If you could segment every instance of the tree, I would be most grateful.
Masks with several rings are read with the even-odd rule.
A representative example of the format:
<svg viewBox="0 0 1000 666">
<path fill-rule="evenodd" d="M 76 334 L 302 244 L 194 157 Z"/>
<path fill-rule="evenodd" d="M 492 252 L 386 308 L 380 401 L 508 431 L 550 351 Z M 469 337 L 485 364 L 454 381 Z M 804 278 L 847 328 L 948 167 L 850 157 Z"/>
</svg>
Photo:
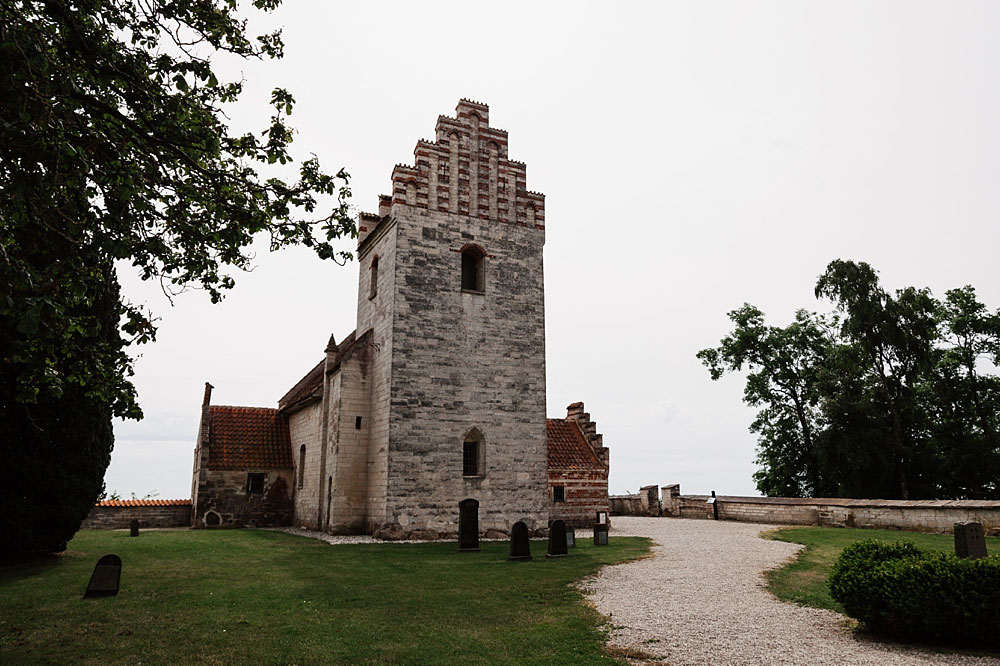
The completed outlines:
<svg viewBox="0 0 1000 666">
<path fill-rule="evenodd" d="M 127 346 L 155 339 L 153 316 L 120 297 L 114 263 L 128 260 L 144 279 L 158 279 L 169 294 L 197 285 L 215 302 L 235 284 L 227 269 L 247 269 L 252 261 L 247 249 L 256 234 L 269 233 L 272 249 L 297 244 L 312 247 L 321 258 L 345 261 L 350 255 L 334 250 L 333 240 L 356 233 L 348 208 L 347 173 L 325 174 L 314 156 L 300 163 L 294 183 L 266 172 L 291 163 L 292 130 L 285 124 L 295 101 L 283 88 L 272 92 L 273 113 L 263 133 L 231 134 L 223 107 L 238 100 L 243 83 L 219 81 L 210 56 L 224 52 L 242 58 L 279 58 L 284 50 L 280 33 L 249 37 L 234 0 L 153 2 L 96 0 L 16 0 L 0 4 L 0 358 L 0 456 L 17 464 L 0 491 L 0 534 L 12 536 L 7 553 L 60 547 L 77 528 L 99 493 L 113 442 L 109 425 L 112 417 L 140 418 Z M 49 488 L 38 484 L 56 467 L 65 471 Z M 254 7 L 270 12 L 281 0 L 253 0 Z M 333 200 L 328 213 L 318 213 L 325 199 Z"/>
<path fill-rule="evenodd" d="M 750 429 L 758 434 L 758 463 L 762 468 L 754 475 L 758 488 L 767 495 L 814 496 L 823 485 L 815 438 L 817 427 L 819 394 L 815 391 L 815 376 L 830 348 L 829 324 L 823 318 L 804 310 L 797 311 L 795 321 L 785 328 L 764 325 L 764 313 L 749 303 L 727 315 L 735 325 L 735 331 L 721 340 L 719 347 L 700 350 L 697 355 L 709 370 L 713 380 L 718 380 L 727 372 L 748 369 L 744 400 L 748 405 L 761 408 Z"/>
<path fill-rule="evenodd" d="M 816 297 L 828 297 L 843 315 L 841 332 L 862 351 L 869 366 L 879 380 L 882 395 L 892 419 L 892 439 L 895 473 L 901 499 L 910 498 L 907 468 L 914 453 L 913 423 L 907 417 L 914 414 L 914 386 L 923 371 L 929 366 L 937 330 L 936 303 L 927 290 L 918 290 L 911 287 L 900 291 L 894 297 L 881 289 L 876 272 L 867 263 L 837 260 L 830 263 L 816 284 Z"/>
</svg>

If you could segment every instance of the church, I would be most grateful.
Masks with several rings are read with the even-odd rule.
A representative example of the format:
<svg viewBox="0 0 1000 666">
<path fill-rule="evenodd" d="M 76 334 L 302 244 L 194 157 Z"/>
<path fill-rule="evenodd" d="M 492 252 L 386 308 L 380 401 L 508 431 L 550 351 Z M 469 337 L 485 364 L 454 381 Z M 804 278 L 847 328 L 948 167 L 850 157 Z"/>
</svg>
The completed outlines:
<svg viewBox="0 0 1000 666">
<path fill-rule="evenodd" d="M 551 519 L 583 527 L 593 523 L 596 511 L 608 511 L 609 452 L 582 402 L 569 405 L 565 418 L 546 419 L 546 397 L 543 250 L 545 235 L 544 195 L 526 189 L 526 165 L 508 158 L 508 132 L 490 126 L 488 105 L 462 99 L 453 117 L 438 116 L 434 140 L 417 142 L 413 165 L 398 165 L 393 169 L 391 195 L 381 195 L 377 213 L 361 213 L 356 257 L 360 266 L 355 331 L 338 341 L 332 335 L 319 361 L 272 408 L 211 405 L 212 384 L 206 384 L 194 460 L 191 525 L 198 527 L 295 525 L 336 533 L 369 533 L 385 539 L 444 538 L 456 535 L 460 501 L 476 499 L 481 534 L 505 536 L 516 521 L 524 521 L 532 532 L 543 535 Z"/>
</svg>

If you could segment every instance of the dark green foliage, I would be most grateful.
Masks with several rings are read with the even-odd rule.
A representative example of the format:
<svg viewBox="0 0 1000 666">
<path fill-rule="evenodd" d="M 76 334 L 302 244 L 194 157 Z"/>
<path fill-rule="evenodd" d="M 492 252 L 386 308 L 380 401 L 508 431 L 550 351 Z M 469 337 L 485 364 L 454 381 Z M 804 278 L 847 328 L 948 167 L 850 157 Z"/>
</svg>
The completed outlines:
<svg viewBox="0 0 1000 666">
<path fill-rule="evenodd" d="M 863 622 L 873 630 L 902 638 L 961 644 L 968 646 L 1000 646 L 1000 609 L 995 600 L 996 589 L 1000 589 L 1000 555 L 977 560 L 958 558 L 952 554 L 923 551 L 907 542 L 888 543 L 875 541 L 862 541 L 847 547 L 834 565 L 830 578 L 831 596 L 842 604 L 847 614 Z"/>
<path fill-rule="evenodd" d="M 760 409 L 749 429 L 759 436 L 757 486 L 765 495 L 889 498 L 962 498 L 985 499 L 1000 497 L 1000 439 L 997 424 L 1000 419 L 1000 313 L 991 313 L 977 299 L 972 286 L 948 291 L 944 301 L 937 301 L 927 289 L 905 288 L 892 294 L 881 288 L 875 271 L 864 262 L 833 261 L 817 282 L 816 295 L 832 300 L 837 312 L 828 316 L 799 310 L 791 324 L 784 328 L 764 325 L 764 315 L 749 303 L 729 314 L 735 328 L 718 346 L 697 353 L 715 380 L 729 371 L 747 370 L 744 402 Z"/>
<path fill-rule="evenodd" d="M 284 123 L 294 104 L 290 93 L 279 88 L 272 93 L 273 112 L 264 132 L 231 136 L 222 107 L 238 98 L 243 83 L 218 81 L 209 58 L 220 51 L 244 58 L 281 57 L 281 35 L 247 36 L 235 2 L 212 3 L 188 0 L 166 3 L 96 0 L 39 2 L 18 0 L 0 3 L 0 411 L 0 455 L 9 471 L 0 518 L 0 535 L 17 539 L 3 548 L 57 548 L 69 538 L 59 526 L 48 543 L 22 535 L 24 525 L 33 524 L 43 532 L 64 520 L 79 523 L 81 505 L 95 501 L 111 449 L 110 418 L 140 418 L 127 345 L 155 339 L 154 319 L 149 312 L 120 298 L 115 272 L 131 266 L 145 279 L 157 279 L 169 294 L 197 285 L 216 301 L 235 283 L 228 270 L 250 268 L 249 246 L 257 233 L 270 235 L 272 249 L 297 243 L 314 248 L 321 258 L 346 259 L 330 242 L 355 231 L 347 209 L 347 173 L 324 174 L 315 157 L 300 163 L 293 183 L 264 173 L 270 165 L 289 165 L 292 130 Z M 13 507 L 31 506 L 46 516 L 45 522 L 17 516 Z M 251 4 L 267 11 L 279 3 L 275 0 L 257 0 Z M 32 492 L 9 482 L 10 475 L 22 478 Z M 49 481 L 53 487 L 30 486 Z"/>
</svg>

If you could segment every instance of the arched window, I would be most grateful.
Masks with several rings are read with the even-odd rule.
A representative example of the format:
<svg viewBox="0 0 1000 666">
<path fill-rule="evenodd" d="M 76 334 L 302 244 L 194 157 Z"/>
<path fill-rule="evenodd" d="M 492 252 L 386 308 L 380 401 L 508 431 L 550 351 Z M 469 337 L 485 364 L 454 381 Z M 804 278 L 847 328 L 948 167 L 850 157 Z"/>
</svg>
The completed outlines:
<svg viewBox="0 0 1000 666">
<path fill-rule="evenodd" d="M 479 477 L 483 476 L 484 469 L 483 456 L 483 437 L 478 429 L 474 428 L 465 436 L 463 444 L 463 476 L 468 477 Z"/>
<path fill-rule="evenodd" d="M 300 447 L 298 465 L 299 463 L 298 476 L 298 487 L 301 488 L 304 486 L 304 472 L 306 451 L 306 447 L 303 443 Z"/>
<path fill-rule="evenodd" d="M 485 252 L 478 246 L 470 245 L 462 249 L 461 256 L 461 289 L 464 291 L 469 291 L 481 293 L 485 292 Z"/>
<path fill-rule="evenodd" d="M 378 279 L 379 256 L 375 255 L 372 260 L 370 270 L 371 273 L 370 278 L 370 282 L 369 299 L 373 299 L 377 295 Z"/>
</svg>

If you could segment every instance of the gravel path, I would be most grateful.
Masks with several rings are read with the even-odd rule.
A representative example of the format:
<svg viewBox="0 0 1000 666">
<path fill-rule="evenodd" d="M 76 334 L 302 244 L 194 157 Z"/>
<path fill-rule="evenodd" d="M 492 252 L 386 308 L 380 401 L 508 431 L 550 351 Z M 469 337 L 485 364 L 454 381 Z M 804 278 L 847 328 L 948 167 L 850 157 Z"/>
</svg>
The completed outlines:
<svg viewBox="0 0 1000 666">
<path fill-rule="evenodd" d="M 835 612 L 782 603 L 765 590 L 762 573 L 794 556 L 802 546 L 759 538 L 757 534 L 773 526 L 699 520 L 614 517 L 611 535 L 645 535 L 661 545 L 654 546 L 654 557 L 619 566 L 607 567 L 585 587 L 589 597 L 603 615 L 611 617 L 611 645 L 641 650 L 674 666 L 685 664 L 789 664 L 801 665 L 846 664 L 976 664 L 1000 666 L 1000 660 L 933 652 L 858 638 L 844 624 L 844 618 Z"/>
</svg>

